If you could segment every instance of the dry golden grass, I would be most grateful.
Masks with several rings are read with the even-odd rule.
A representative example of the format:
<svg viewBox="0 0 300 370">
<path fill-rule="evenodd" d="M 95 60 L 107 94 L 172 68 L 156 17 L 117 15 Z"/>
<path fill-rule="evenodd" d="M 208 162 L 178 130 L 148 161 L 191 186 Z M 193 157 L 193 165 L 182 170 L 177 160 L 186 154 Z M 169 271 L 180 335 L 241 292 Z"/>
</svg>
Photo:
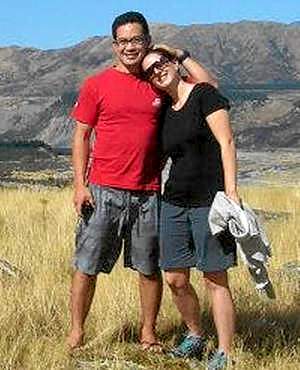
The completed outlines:
<svg viewBox="0 0 300 370">
<path fill-rule="evenodd" d="M 64 343 L 69 324 L 68 302 L 71 271 L 70 263 L 73 249 L 73 232 L 75 220 L 71 202 L 71 189 L 39 191 L 1 189 L 0 194 L 0 258 L 8 260 L 23 271 L 26 277 L 14 278 L 0 275 L 0 369 L 23 370 L 56 369 L 192 369 L 194 364 L 170 359 L 164 356 L 141 353 L 136 342 L 138 319 L 138 293 L 135 274 L 122 268 L 120 262 L 109 276 L 100 275 L 94 302 L 86 325 L 87 343 L 82 351 L 70 356 L 65 350 Z M 245 199 L 252 207 L 274 212 L 288 212 L 289 215 L 267 222 L 266 227 L 273 246 L 274 256 L 271 261 L 270 272 L 277 294 L 277 301 L 267 301 L 260 298 L 254 289 L 244 267 L 240 266 L 231 272 L 231 283 L 237 311 L 237 333 L 233 353 L 238 369 L 298 369 L 300 361 L 300 316 L 299 307 L 300 299 L 299 276 L 283 272 L 282 265 L 289 261 L 299 260 L 300 208 L 300 192 L 298 188 L 251 187 L 241 189 Z M 158 333 L 166 344 L 172 344 L 181 329 L 179 316 L 172 302 L 168 289 L 166 288 L 159 320 Z M 199 295 L 203 313 L 203 324 L 209 335 L 209 347 L 215 345 L 215 334 L 209 310 L 208 298 L 200 280 L 200 275 L 195 272 L 192 277 Z"/>
</svg>

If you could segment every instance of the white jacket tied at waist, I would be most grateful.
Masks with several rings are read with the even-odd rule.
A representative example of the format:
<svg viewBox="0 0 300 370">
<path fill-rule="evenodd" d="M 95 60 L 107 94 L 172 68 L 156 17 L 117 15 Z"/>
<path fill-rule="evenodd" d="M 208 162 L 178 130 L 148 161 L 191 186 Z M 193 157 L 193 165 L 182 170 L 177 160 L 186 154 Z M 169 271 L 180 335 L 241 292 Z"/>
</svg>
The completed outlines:
<svg viewBox="0 0 300 370">
<path fill-rule="evenodd" d="M 250 207 L 246 205 L 240 206 L 226 196 L 224 192 L 217 192 L 211 207 L 209 215 L 209 227 L 214 236 L 228 229 L 235 239 L 238 251 L 243 261 L 247 265 L 252 278 L 254 281 L 258 290 L 266 293 L 269 298 L 275 298 L 274 291 L 267 272 L 266 265 L 269 257 L 271 257 L 271 250 L 269 241 L 263 228 L 256 215 Z"/>
</svg>

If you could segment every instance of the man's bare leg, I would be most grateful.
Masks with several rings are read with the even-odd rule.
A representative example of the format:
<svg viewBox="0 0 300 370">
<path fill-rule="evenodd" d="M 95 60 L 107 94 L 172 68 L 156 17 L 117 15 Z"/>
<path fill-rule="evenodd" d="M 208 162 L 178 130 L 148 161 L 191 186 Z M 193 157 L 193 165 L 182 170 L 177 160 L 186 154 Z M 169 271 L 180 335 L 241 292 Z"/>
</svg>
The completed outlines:
<svg viewBox="0 0 300 370">
<path fill-rule="evenodd" d="M 189 280 L 190 278 L 190 273 L 189 269 L 179 269 L 177 270 L 173 270 L 165 273 L 167 282 L 172 292 L 173 300 L 177 308 L 181 314 L 183 320 L 189 330 L 190 333 L 197 336 L 199 335 L 203 336 L 203 330 L 201 326 L 200 317 L 200 312 L 199 301 L 196 293 L 194 289 Z"/>
<path fill-rule="evenodd" d="M 67 339 L 67 345 L 71 350 L 81 346 L 83 344 L 84 328 L 84 323 L 90 308 L 94 294 L 96 282 L 96 276 L 92 275 L 88 275 L 79 271 L 76 271 L 73 276 L 71 290 L 70 304 L 71 318 L 71 329 Z"/>
<path fill-rule="evenodd" d="M 141 313 L 140 318 L 141 322 L 140 339 L 141 343 L 145 344 L 144 348 L 147 348 L 147 344 L 151 345 L 157 342 L 155 331 L 156 321 L 160 307 L 161 300 L 162 296 L 162 278 L 160 273 L 154 274 L 150 276 L 147 276 L 139 272 L 139 285 L 140 295 Z"/>
<path fill-rule="evenodd" d="M 232 345 L 235 327 L 235 314 L 233 302 L 231 294 L 228 283 L 227 272 L 215 272 L 211 273 L 204 273 L 205 282 L 210 293 L 212 301 L 212 308 L 214 320 L 218 335 L 219 349 L 222 349 L 227 355 L 230 351 L 231 345 Z"/>
</svg>

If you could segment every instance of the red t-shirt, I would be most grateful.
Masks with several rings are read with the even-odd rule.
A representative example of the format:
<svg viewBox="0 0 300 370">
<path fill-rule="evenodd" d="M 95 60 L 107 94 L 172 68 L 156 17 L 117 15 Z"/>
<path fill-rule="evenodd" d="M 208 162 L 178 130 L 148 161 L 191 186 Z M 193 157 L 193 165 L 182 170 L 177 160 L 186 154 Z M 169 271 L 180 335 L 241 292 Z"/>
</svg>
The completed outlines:
<svg viewBox="0 0 300 370">
<path fill-rule="evenodd" d="M 120 72 L 112 67 L 100 73 L 88 78 L 84 83 L 80 91 L 79 97 L 71 114 L 72 118 L 94 128 L 95 138 L 91 155 L 91 165 L 88 176 L 89 182 L 95 184 L 133 190 L 160 190 L 160 171 L 158 145 L 158 117 L 162 101 L 160 94 L 147 82 L 140 79 L 133 75 Z"/>
</svg>

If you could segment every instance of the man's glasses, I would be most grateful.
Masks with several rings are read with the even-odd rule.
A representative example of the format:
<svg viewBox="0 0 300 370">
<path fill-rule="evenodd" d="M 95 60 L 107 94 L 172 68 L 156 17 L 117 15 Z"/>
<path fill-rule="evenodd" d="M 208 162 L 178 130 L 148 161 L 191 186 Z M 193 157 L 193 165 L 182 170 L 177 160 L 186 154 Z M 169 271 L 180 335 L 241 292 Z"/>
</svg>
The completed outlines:
<svg viewBox="0 0 300 370">
<path fill-rule="evenodd" d="M 134 46 L 140 46 L 144 44 L 146 40 L 145 36 L 136 36 L 129 39 L 121 38 L 119 38 L 113 41 L 113 43 L 114 43 L 120 47 L 125 48 L 123 47 L 127 47 L 130 44 Z"/>
<path fill-rule="evenodd" d="M 155 69 L 162 70 L 170 61 L 166 56 L 162 55 L 161 55 L 159 59 L 159 60 L 156 61 L 144 71 L 144 78 L 148 80 L 149 80 L 153 77 L 155 70 Z"/>
</svg>

